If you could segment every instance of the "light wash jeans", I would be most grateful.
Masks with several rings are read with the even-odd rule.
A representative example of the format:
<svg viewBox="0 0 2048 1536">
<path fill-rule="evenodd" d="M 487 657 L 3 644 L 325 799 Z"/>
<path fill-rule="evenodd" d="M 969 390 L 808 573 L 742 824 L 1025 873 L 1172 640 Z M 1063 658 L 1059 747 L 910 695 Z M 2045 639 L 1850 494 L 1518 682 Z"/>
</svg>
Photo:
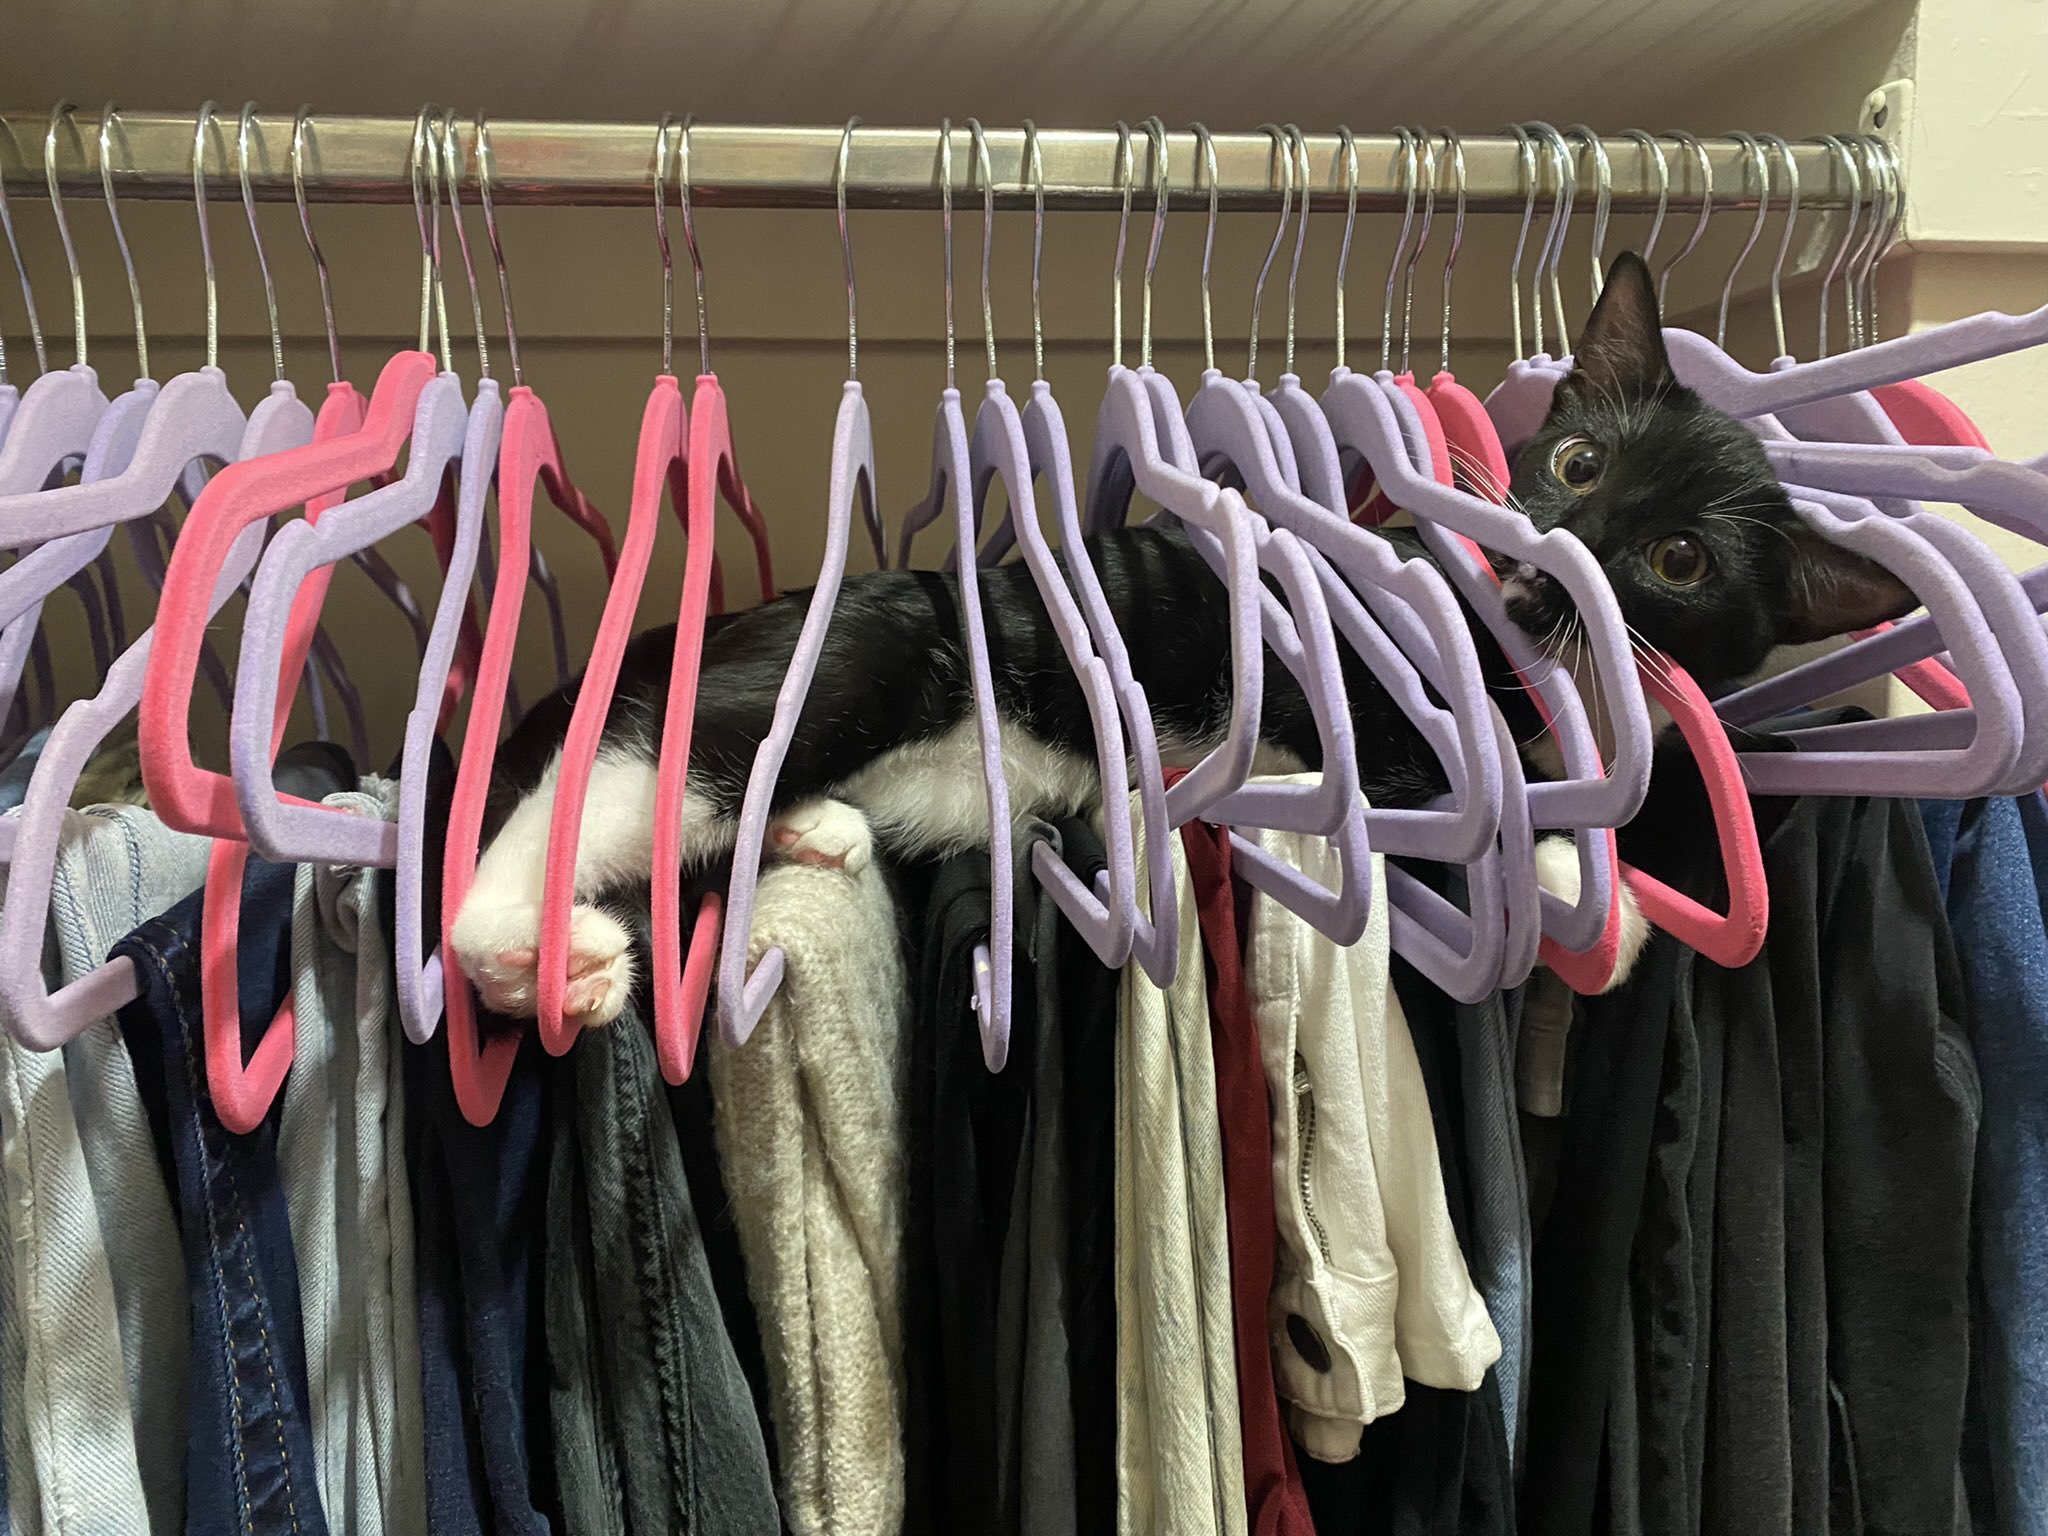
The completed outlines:
<svg viewBox="0 0 2048 1536">
<path fill-rule="evenodd" d="M 182 1530 L 189 1307 L 177 1227 L 128 1054 L 111 1019 L 101 1019 L 59 1053 L 35 1053 L 0 1039 L 0 1163 L 8 1236 L 0 1286 L 0 1423 L 8 1464 L 11 1525 L 14 1532 L 139 1533 Z M 96 967 L 131 928 L 178 902 L 204 879 L 206 840 L 171 832 L 141 807 L 105 807 L 68 816 L 52 884 L 48 976 L 66 983 Z"/>
<path fill-rule="evenodd" d="M 379 910 L 386 893 L 378 869 L 301 865 L 296 875 L 292 936 L 295 1061 L 285 1089 L 278 1148 L 298 1274 L 318 1483 L 332 1532 L 379 1536 L 420 1531 L 425 1525 L 422 1406 L 412 1213 L 404 1150 L 403 1087 L 393 1001 L 392 963 Z M 396 817 L 396 784 L 372 777 L 356 792 L 331 795 L 324 803 L 379 820 Z"/>
</svg>

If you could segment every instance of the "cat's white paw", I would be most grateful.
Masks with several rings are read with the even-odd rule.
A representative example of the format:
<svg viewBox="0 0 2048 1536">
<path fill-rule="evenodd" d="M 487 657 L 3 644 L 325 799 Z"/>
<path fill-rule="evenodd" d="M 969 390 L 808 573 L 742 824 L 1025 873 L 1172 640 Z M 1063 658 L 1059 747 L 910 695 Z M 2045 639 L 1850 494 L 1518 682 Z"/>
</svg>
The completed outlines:
<svg viewBox="0 0 2048 1536">
<path fill-rule="evenodd" d="M 1577 902 L 1581 887 L 1578 854 L 1573 839 L 1556 835 L 1538 840 L 1534 848 L 1538 885 L 1567 902 Z M 1612 991 L 1626 982 L 1648 942 L 1652 927 L 1625 883 L 1619 885 L 1620 926 L 1619 943 L 1614 967 L 1601 991 Z"/>
<path fill-rule="evenodd" d="M 451 937 L 457 960 L 488 1010 L 508 1018 L 529 1018 L 536 1015 L 540 917 L 538 905 L 486 906 L 471 900 L 459 915 Z M 578 905 L 571 911 L 567 984 L 564 996 L 564 1018 L 583 1028 L 611 1024 L 623 1010 L 634 983 L 629 931 L 618 920 L 596 906 Z"/>
<path fill-rule="evenodd" d="M 580 905 L 572 910 L 570 925 L 569 977 L 563 1003 L 565 1020 L 586 1029 L 607 1026 L 621 1014 L 630 996 L 634 980 L 630 933 L 619 920 L 597 906 Z"/>
<path fill-rule="evenodd" d="M 474 890 L 461 910 L 451 932 L 451 942 L 458 963 L 475 988 L 484 1006 L 494 1013 L 513 1018 L 533 1017 L 537 1004 L 535 981 L 539 942 L 540 911 L 537 904 L 517 903 L 500 905 L 478 900 Z"/>
<path fill-rule="evenodd" d="M 872 836 L 868 819 L 849 803 L 831 799 L 819 799 L 792 806 L 770 823 L 767 842 L 769 855 L 780 860 L 840 869 L 850 875 L 858 875 L 872 858 Z"/>
</svg>

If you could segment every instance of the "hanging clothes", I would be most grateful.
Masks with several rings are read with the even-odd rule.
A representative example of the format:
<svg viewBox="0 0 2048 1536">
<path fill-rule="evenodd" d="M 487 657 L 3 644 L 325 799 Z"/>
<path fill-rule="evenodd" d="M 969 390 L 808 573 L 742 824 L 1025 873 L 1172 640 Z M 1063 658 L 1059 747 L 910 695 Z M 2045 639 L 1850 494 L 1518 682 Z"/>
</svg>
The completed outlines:
<svg viewBox="0 0 2048 1536">
<path fill-rule="evenodd" d="M 1979 1089 L 1963 1028 L 1963 989 L 1917 807 L 1897 800 L 1776 801 L 1764 844 L 1775 910 L 1766 950 L 1737 972 L 1714 967 L 1660 937 L 1626 991 L 1588 1001 L 1573 1038 L 1566 1153 L 1556 1199 L 1537 1241 L 1535 1353 L 1523 1501 L 1538 1531 L 1587 1531 L 1615 1521 L 1602 1450 L 1635 1445 L 1636 1510 L 1617 1529 L 1749 1533 L 1959 1528 L 1958 1470 L 1968 1363 L 1969 1228 Z M 1633 1422 L 1617 1436 L 1610 1421 L 1633 1401 Z M 1633 1354 L 1632 1380 L 1617 1394 L 1616 1372 Z"/>
<path fill-rule="evenodd" d="M 293 919 L 294 1057 L 283 1095 L 278 1134 L 279 1161 L 296 1256 L 319 1484 L 335 1530 L 377 1535 L 420 1530 L 426 1521 L 412 1202 L 404 1162 L 404 1097 L 393 1010 L 392 964 L 381 914 L 390 877 L 374 869 L 302 865 L 296 871 Z M 374 777 L 324 802 L 337 810 L 378 820 L 396 819 L 397 785 Z"/>
<path fill-rule="evenodd" d="M 175 1200 L 182 1233 L 191 1324 L 185 1518 L 188 1530 L 278 1528 L 319 1536 L 327 1530 L 316 1474 L 296 1264 L 277 1160 L 277 1109 L 246 1136 L 227 1133 L 211 1107 L 199 1024 L 203 891 L 196 891 L 164 914 L 144 923 L 113 948 L 136 966 L 140 995 L 118 1014 L 163 1161 L 175 1174 Z M 242 884 L 238 981 L 243 1050 L 253 1049 L 289 992 L 293 868 L 251 857 Z"/>
<path fill-rule="evenodd" d="M 1116 1085 L 1120 972 L 1102 965 L 1073 927 L 1061 921 L 1055 950 L 1064 1078 L 1061 1112 L 1067 1132 L 1067 1330 L 1075 1459 L 1074 1498 L 1077 1529 L 1083 1533 L 1113 1530 L 1117 1506 Z M 1084 884 L 1093 889 L 1107 859 L 1100 831 L 1085 818 L 1071 818 L 1057 824 L 1063 856 Z"/>
<path fill-rule="evenodd" d="M 1278 1376 L 1297 1439 L 1309 1455 L 1329 1462 L 1355 1456 L 1362 1427 L 1404 1401 L 1403 1378 L 1459 1391 L 1474 1390 L 1501 1352 L 1499 1338 L 1472 1283 L 1448 1214 L 1428 1099 L 1401 1003 L 1391 987 L 1383 862 L 1374 859 L 1368 927 L 1357 945 L 1340 947 L 1272 900 L 1254 898 L 1246 977 L 1254 1002 L 1273 1118 L 1273 1175 L 1280 1244 L 1270 1326 Z M 1338 883 L 1337 857 L 1324 839 L 1261 830 L 1258 843 L 1328 889 Z"/>
<path fill-rule="evenodd" d="M 986 1069 L 973 1002 L 975 951 L 987 942 L 992 910 L 989 859 L 978 850 L 946 857 L 930 867 L 904 912 L 919 953 L 908 1048 L 910 1157 L 905 1256 L 906 1530 L 1017 1532 L 1021 1513 L 1014 1447 L 1006 1430 L 1021 1371 L 1021 1285 L 1005 1273 L 1030 1134 L 1037 1050 L 1035 992 L 1020 986 L 1013 998 L 1009 1057 L 1000 1074 Z"/>
<path fill-rule="evenodd" d="M 1179 913 L 1179 966 L 1169 988 L 1156 987 L 1134 958 L 1124 968 L 1118 1019 L 1116 1073 L 1116 1189 L 1118 1530 L 1126 1536 L 1233 1536 L 1246 1530 L 1245 1478 L 1238 1406 L 1222 1153 L 1197 907 L 1184 853 L 1176 838 L 1171 847 Z"/>
<path fill-rule="evenodd" d="M 423 1048 L 404 1051 L 408 1165 L 414 1207 L 428 1530 L 434 1536 L 548 1536 L 559 1522 L 542 1362 L 533 1351 L 536 1275 L 543 1254 L 548 1122 L 540 1042 L 529 1035 L 515 1060 L 497 1116 L 487 1127 L 470 1126 L 454 1099 L 443 1029 Z"/>
<path fill-rule="evenodd" d="M 1242 969 L 1243 937 L 1231 874 L 1229 830 L 1198 821 L 1185 824 L 1180 833 L 1196 900 L 1206 967 L 1229 1232 L 1236 1361 L 1249 1528 L 1254 1536 L 1312 1536 L 1314 1526 L 1276 1389 L 1266 1318 L 1274 1277 L 1276 1234 L 1272 1172 L 1272 1126 L 1257 1032 Z"/>
<path fill-rule="evenodd" d="M 183 1455 L 164 1451 L 185 1444 L 189 1327 L 184 1272 L 177 1259 L 178 1232 L 131 1065 L 111 1018 L 91 1026 L 60 1053 L 33 1053 L 10 1038 L 0 1045 L 0 1175 L 11 1232 L 4 1259 L 6 1308 L 0 1319 L 0 1399 L 12 1531 L 174 1530 L 185 1515 Z M 95 969 L 130 929 L 173 906 L 204 879 L 206 841 L 168 831 L 144 810 L 110 808 L 68 817 L 51 888 L 56 980 L 61 985 Z"/>
<path fill-rule="evenodd" d="M 1516 1528 L 1514 1482 L 1496 1367 L 1470 1392 L 1407 1381 L 1404 1406 L 1364 1427 L 1358 1456 L 1340 1464 L 1309 1460 L 1302 1469 L 1319 1536 L 1511 1536 Z M 1470 1143 L 1464 1120 L 1456 1004 L 1398 959 L 1391 968 L 1428 1097 L 1446 1208 L 1461 1247 L 1472 1252 L 1477 1222 L 1462 1149 Z"/>
<path fill-rule="evenodd" d="M 1973 1514 L 1991 1530 L 2048 1531 L 2048 1099 L 2040 1092 L 2048 1069 L 2048 802 L 2039 793 L 2018 799 L 1921 802 L 1920 811 L 1962 967 L 1970 1044 L 1978 1064 L 1983 1106 L 1974 1177 L 1976 1211 L 1971 1250 L 1977 1290 L 1973 1310 L 1969 1421 L 1975 1443 L 1966 1462 Z"/>
<path fill-rule="evenodd" d="M 906 1160 L 905 1039 L 910 1008 L 894 902 L 884 870 L 863 851 L 843 869 L 789 864 L 763 871 L 752 928 L 752 961 L 772 946 L 783 949 L 787 967 L 782 985 L 744 1049 L 714 1043 L 708 1053 L 718 1136 L 768 1366 L 783 1518 L 794 1534 L 895 1529 L 904 1515 L 903 1255 Z"/>
<path fill-rule="evenodd" d="M 557 1476 L 565 1531 L 574 1536 L 685 1530 L 711 1536 L 743 1536 L 777 1529 L 776 1500 L 761 1426 L 717 1301 L 676 1137 L 658 1087 L 659 1069 L 644 1014 L 630 1005 L 610 1027 L 593 1032 L 552 1068 L 553 1130 L 548 1193 L 545 1310 Z"/>
</svg>

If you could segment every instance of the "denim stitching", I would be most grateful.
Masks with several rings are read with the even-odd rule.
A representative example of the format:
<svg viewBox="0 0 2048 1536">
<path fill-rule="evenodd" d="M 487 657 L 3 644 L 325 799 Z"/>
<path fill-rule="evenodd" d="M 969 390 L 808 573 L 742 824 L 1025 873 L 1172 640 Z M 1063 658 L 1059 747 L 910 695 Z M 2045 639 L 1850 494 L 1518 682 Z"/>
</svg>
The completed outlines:
<svg viewBox="0 0 2048 1536">
<path fill-rule="evenodd" d="M 245 1278 L 256 1305 L 258 1335 L 270 1391 L 270 1418 L 280 1460 L 288 1518 L 293 1533 L 302 1532 L 282 1403 L 284 1399 L 273 1352 L 266 1294 L 257 1276 L 253 1260 L 253 1245 L 244 1216 L 236 1215 L 235 1230 Z M 194 1054 L 189 1048 L 193 1026 L 184 992 L 173 984 L 170 997 L 189 1046 L 183 1052 L 188 1084 L 196 1108 L 204 1099 Z M 197 1133 L 203 1156 L 209 1166 L 216 1166 L 229 1185 L 229 1193 L 237 1213 L 247 1209 L 231 1157 L 215 1154 L 215 1149 L 207 1144 L 208 1128 L 205 1118 L 197 1118 Z M 253 1533 L 253 1500 L 245 1506 L 245 1528 Z M 231 1345 L 227 1352 L 231 1375 L 240 1370 Z M 237 1456 L 246 1476 L 246 1459 L 237 1433 Z M 208 1205 L 212 1209 L 211 1180 L 207 1179 Z M 223 1289 L 223 1321 L 227 1327 Z M 238 1406 L 242 1398 L 238 1387 L 236 1394 Z"/>
<path fill-rule="evenodd" d="M 234 1369 L 231 1347 L 225 1345 L 232 1332 L 224 1278 L 217 1264 L 208 1264 L 209 1282 L 218 1309 L 236 1430 L 233 1437 L 237 1468 L 237 1495 L 243 1530 L 253 1536 L 253 1512 L 249 1495 L 249 1473 L 240 1428 L 247 1416 L 238 1373 Z M 164 954 L 148 937 L 146 927 L 130 935 L 129 944 L 152 962 L 179 1019 L 181 1030 L 189 1027 L 180 993 Z M 199 1179 L 201 1196 L 206 1206 L 208 1232 L 214 1230 L 217 1213 L 211 1179 Z M 191 1136 L 199 1155 L 203 1171 L 206 1155 L 202 1129 L 196 1115 L 191 1122 Z M 189 1091 L 197 1094 L 197 1084 L 190 1049 L 182 1049 Z"/>
<path fill-rule="evenodd" d="M 654 1340 L 659 1420 L 668 1454 L 664 1459 L 672 1473 L 667 1489 L 670 1515 L 679 1529 L 691 1524 L 683 1484 L 693 1481 L 688 1474 L 692 1441 L 682 1420 L 688 1362 L 675 1334 L 676 1281 L 662 1237 L 669 1229 L 669 1216 L 658 1185 L 648 1123 L 648 1106 L 629 1077 L 628 1049 L 615 1047 L 608 1052 L 617 1132 L 622 1139 L 629 1238 L 645 1323 L 666 1335 L 667 1347 Z"/>
<path fill-rule="evenodd" d="M 41 1293 L 41 1245 L 35 1234 L 37 1211 L 34 1169 L 27 1168 L 28 1187 L 14 1204 L 18 1205 L 30 1230 L 25 1240 L 16 1242 L 17 1250 L 25 1255 L 29 1265 L 26 1312 L 41 1328 L 37 1298 Z M 9 1044 L 5 1088 L 21 1143 L 24 1164 L 36 1161 L 26 1101 L 22 1097 L 13 1052 L 21 1047 Z M 39 1362 L 42 1390 L 38 1395 L 43 1412 L 36 1416 L 42 1421 L 44 1436 L 54 1444 L 55 1436 L 49 1410 L 55 1399 L 48 1377 L 48 1350 L 40 1349 L 31 1352 Z M 50 1491 L 52 1500 L 58 1507 L 58 1526 L 69 1528 L 76 1518 L 65 1489 L 54 1487 Z M 44 1469 L 60 1477 L 67 1460 L 61 1455 L 53 1457 Z M 21 1306 L 24 1298 L 17 1296 L 17 1307 Z"/>
</svg>

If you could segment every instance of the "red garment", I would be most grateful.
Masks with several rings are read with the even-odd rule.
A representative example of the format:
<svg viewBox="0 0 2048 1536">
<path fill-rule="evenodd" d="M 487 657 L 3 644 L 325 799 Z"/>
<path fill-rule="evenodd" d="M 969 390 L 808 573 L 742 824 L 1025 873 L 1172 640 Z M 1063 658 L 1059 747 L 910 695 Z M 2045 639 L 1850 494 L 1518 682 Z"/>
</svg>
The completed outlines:
<svg viewBox="0 0 2048 1536">
<path fill-rule="evenodd" d="M 1267 1332 L 1267 1308 L 1275 1266 L 1276 1221 L 1271 1180 L 1271 1121 L 1256 1029 L 1241 971 L 1241 949 L 1226 830 L 1198 821 L 1183 826 L 1181 835 L 1194 890 L 1205 953 L 1229 1238 L 1244 1467 L 1250 1529 L 1254 1536 L 1313 1536 L 1314 1525 L 1278 1400 Z"/>
</svg>

